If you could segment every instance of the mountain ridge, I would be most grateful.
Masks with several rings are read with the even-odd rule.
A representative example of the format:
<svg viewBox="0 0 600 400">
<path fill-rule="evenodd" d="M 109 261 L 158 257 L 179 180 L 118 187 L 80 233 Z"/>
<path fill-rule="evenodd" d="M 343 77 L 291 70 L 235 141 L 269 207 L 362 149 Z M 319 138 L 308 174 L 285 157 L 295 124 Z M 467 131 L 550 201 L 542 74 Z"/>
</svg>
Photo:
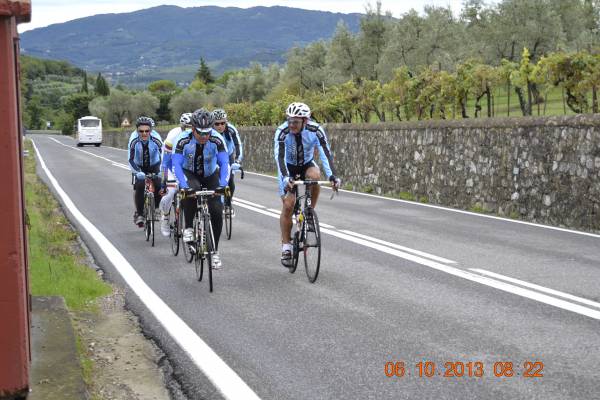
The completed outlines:
<svg viewBox="0 0 600 400">
<path fill-rule="evenodd" d="M 164 5 L 131 12 L 94 15 L 21 33 L 21 53 L 38 57 L 67 60 L 80 67 L 90 71 L 103 72 L 116 81 L 134 81 L 142 76 L 156 75 L 165 70 L 181 71 L 180 75 L 191 79 L 202 56 L 216 73 L 248 66 L 252 61 L 266 64 L 283 62 L 285 53 L 294 46 L 302 46 L 317 40 L 328 39 L 332 36 L 339 21 L 343 21 L 353 31 L 358 31 L 361 14 L 347 14 L 308 10 L 281 6 L 247 8 L 208 6 L 182 8 L 178 6 Z"/>
</svg>

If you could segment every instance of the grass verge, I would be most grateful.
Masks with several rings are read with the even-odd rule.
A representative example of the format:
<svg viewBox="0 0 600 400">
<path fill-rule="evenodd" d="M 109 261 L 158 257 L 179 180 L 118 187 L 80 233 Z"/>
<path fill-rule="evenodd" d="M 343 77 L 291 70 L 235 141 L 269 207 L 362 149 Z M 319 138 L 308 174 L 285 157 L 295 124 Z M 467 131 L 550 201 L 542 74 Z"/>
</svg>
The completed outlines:
<svg viewBox="0 0 600 400">
<path fill-rule="evenodd" d="M 52 194 L 36 175 L 35 155 L 31 142 L 26 139 L 25 146 L 29 154 L 25 159 L 25 196 L 28 225 L 29 263 L 29 278 L 31 294 L 37 296 L 62 296 L 71 312 L 96 312 L 96 299 L 112 293 L 112 288 L 99 277 L 96 271 L 85 264 L 85 255 L 77 240 L 77 234 L 71 227 Z M 75 329 L 77 350 L 79 355 L 84 380 L 89 386 L 92 379 L 93 362 L 87 353 L 77 329 Z"/>
<path fill-rule="evenodd" d="M 100 278 L 94 270 L 85 265 L 84 254 L 77 242 L 77 233 L 73 231 L 57 202 L 48 189 L 40 180 L 35 173 L 35 159 L 31 143 L 27 141 L 24 146 L 29 152 L 29 156 L 25 158 L 25 196 L 29 227 L 29 261 L 31 294 L 38 296 L 63 296 L 69 309 L 76 311 L 89 310 L 94 307 L 94 299 L 111 293 L 111 287 Z"/>
</svg>

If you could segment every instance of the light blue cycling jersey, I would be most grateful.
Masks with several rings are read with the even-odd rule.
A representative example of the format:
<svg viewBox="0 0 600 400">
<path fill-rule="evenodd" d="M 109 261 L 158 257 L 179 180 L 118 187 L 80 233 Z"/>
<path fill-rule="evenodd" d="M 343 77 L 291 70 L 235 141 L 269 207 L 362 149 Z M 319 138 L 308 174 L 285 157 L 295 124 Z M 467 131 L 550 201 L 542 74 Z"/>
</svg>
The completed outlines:
<svg viewBox="0 0 600 400">
<path fill-rule="evenodd" d="M 214 128 L 211 132 L 208 142 L 203 145 L 198 142 L 191 131 L 185 131 L 178 136 L 174 144 L 172 158 L 173 166 L 177 180 L 181 188 L 189 188 L 187 180 L 183 171 L 184 169 L 201 177 L 208 177 L 215 173 L 217 166 L 220 168 L 219 185 L 223 187 L 227 186 L 230 174 L 230 169 L 228 151 L 224 139 Z"/>
<path fill-rule="evenodd" d="M 240 137 L 239 133 L 233 124 L 227 123 L 226 129 L 222 135 L 225 140 L 230 158 L 230 161 L 236 161 L 241 162 L 243 158 L 243 146 Z"/>
<path fill-rule="evenodd" d="M 328 178 L 335 174 L 333 163 L 332 155 L 325 131 L 318 123 L 309 120 L 301 133 L 294 134 L 290 131 L 287 121 L 278 127 L 275 134 L 274 153 L 278 168 L 281 183 L 284 178 L 289 176 L 288 164 L 294 166 L 301 167 L 313 162 L 315 146 L 319 148 L 319 153 L 325 174 Z"/>
<path fill-rule="evenodd" d="M 132 172 L 146 171 L 150 168 L 155 166 L 161 163 L 161 152 L 163 143 L 160 135 L 154 130 L 151 131 L 148 140 L 144 141 L 141 138 L 137 130 L 131 133 L 128 144 L 129 154 L 129 165 Z"/>
</svg>

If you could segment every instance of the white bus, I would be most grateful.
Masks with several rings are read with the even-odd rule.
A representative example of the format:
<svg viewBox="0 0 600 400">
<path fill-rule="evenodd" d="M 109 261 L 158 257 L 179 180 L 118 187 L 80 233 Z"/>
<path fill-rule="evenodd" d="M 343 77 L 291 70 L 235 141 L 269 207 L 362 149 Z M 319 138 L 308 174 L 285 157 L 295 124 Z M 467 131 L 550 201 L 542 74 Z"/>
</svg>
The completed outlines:
<svg viewBox="0 0 600 400">
<path fill-rule="evenodd" d="M 99 118 L 92 116 L 86 116 L 77 120 L 77 130 L 76 134 L 77 138 L 77 146 L 80 147 L 86 144 L 93 144 L 97 147 L 101 146 L 102 140 L 102 122 Z"/>
</svg>

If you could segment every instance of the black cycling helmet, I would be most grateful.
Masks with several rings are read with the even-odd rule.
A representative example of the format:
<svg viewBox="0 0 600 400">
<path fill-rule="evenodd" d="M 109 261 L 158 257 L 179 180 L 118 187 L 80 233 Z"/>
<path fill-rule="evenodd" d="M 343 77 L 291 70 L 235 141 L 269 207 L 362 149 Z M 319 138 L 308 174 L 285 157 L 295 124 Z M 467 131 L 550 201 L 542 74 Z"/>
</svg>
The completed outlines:
<svg viewBox="0 0 600 400">
<path fill-rule="evenodd" d="M 197 109 L 192 115 L 192 126 L 197 130 L 204 132 L 210 132 L 214 121 L 213 113 L 209 111 L 204 108 Z"/>
<path fill-rule="evenodd" d="M 136 128 L 140 126 L 141 125 L 146 125 L 151 128 L 155 125 L 153 125 L 153 120 L 149 117 L 144 116 L 140 116 L 136 121 Z"/>
</svg>

